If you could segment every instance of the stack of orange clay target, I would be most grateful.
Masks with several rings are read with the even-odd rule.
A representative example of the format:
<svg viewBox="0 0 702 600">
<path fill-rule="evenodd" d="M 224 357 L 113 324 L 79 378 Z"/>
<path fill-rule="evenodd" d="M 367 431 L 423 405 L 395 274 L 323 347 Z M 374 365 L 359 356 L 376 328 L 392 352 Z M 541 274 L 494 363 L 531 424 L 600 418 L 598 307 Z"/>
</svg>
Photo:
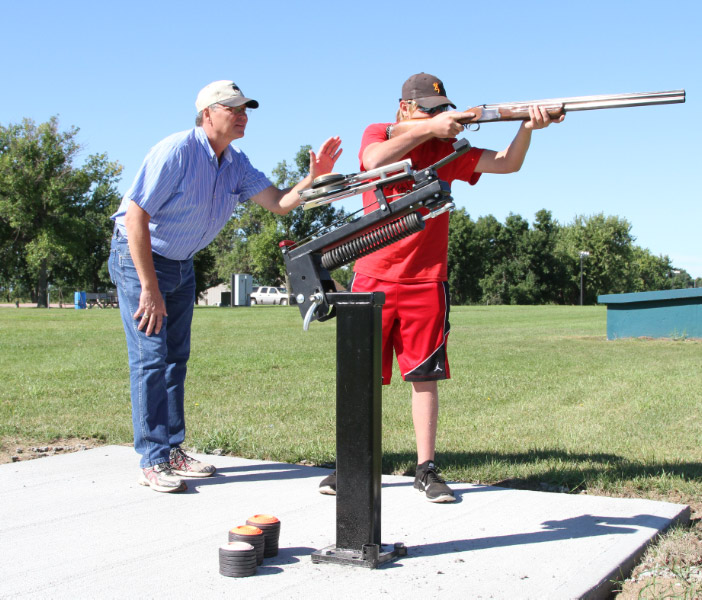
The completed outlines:
<svg viewBox="0 0 702 600">
<path fill-rule="evenodd" d="M 264 558 L 275 557 L 278 553 L 278 548 L 280 528 L 280 521 L 275 516 L 263 514 L 259 514 L 247 519 L 246 524 L 262 530 L 265 539 Z"/>
<path fill-rule="evenodd" d="M 219 554 L 220 574 L 231 577 L 246 577 L 256 574 L 257 566 L 262 564 L 264 558 L 276 556 L 278 552 L 280 525 L 280 520 L 271 515 L 255 515 L 246 521 L 246 525 L 235 527 L 229 531 L 228 543 L 220 547 Z"/>
</svg>

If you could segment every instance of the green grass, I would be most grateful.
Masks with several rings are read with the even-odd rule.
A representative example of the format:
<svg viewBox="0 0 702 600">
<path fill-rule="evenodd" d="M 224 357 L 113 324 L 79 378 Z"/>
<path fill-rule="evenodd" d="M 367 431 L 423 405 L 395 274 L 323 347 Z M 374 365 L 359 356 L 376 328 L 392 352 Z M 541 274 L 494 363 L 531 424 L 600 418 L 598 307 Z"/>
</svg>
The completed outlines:
<svg viewBox="0 0 702 600">
<path fill-rule="evenodd" d="M 606 314 L 604 307 L 454 307 L 449 349 L 453 379 L 440 384 L 441 405 L 437 459 L 449 479 L 493 483 L 509 479 L 563 486 L 571 490 L 638 491 L 643 495 L 699 496 L 702 491 L 702 425 L 699 414 L 702 392 L 702 343 L 694 340 L 605 340 Z M 197 308 L 194 315 L 192 351 L 186 391 L 187 445 L 207 452 L 218 448 L 240 456 L 294 462 L 308 460 L 319 464 L 333 461 L 335 452 L 335 322 L 315 323 L 305 333 L 296 307 L 253 307 L 249 309 Z M 68 437 L 95 438 L 108 443 L 130 443 L 131 427 L 126 346 L 118 310 L 22 309 L 0 308 L 0 439 L 28 439 L 45 442 Z M 409 388 L 395 371 L 393 384 L 383 389 L 383 471 L 403 472 L 414 466 L 415 450 L 409 403 Z"/>
</svg>

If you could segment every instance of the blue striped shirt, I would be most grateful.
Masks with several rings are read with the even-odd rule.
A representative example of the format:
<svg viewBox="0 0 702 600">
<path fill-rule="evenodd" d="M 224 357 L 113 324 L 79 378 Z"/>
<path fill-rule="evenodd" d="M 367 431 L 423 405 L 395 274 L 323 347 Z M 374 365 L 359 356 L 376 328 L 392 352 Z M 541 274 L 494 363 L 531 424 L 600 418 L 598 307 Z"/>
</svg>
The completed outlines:
<svg viewBox="0 0 702 600">
<path fill-rule="evenodd" d="M 272 185 L 264 174 L 253 167 L 244 153 L 230 145 L 224 150 L 221 166 L 201 126 L 190 130 L 174 134 L 161 141 L 149 151 L 131 187 L 125 195 L 118 210 L 112 217 L 122 235 L 126 236 L 124 217 L 130 201 L 134 201 L 150 215 L 149 227 L 153 252 L 173 260 L 187 260 L 211 242 L 228 221 L 237 205 Z"/>
</svg>

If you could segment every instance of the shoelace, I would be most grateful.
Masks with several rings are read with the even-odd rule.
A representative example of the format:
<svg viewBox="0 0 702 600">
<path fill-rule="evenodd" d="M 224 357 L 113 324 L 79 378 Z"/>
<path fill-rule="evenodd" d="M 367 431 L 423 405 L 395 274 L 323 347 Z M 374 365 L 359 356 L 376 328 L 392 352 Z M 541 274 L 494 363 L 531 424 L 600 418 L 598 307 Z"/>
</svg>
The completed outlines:
<svg viewBox="0 0 702 600">
<path fill-rule="evenodd" d="M 433 483 L 441 483 L 442 485 L 446 481 L 442 479 L 434 469 L 428 469 L 422 478 L 422 481 L 427 485 Z"/>
<path fill-rule="evenodd" d="M 154 472 L 170 474 L 171 470 L 171 466 L 169 462 L 164 462 L 158 464 L 153 467 Z"/>
<path fill-rule="evenodd" d="M 180 448 L 176 448 L 174 452 L 174 457 L 178 463 L 182 461 L 185 465 L 189 465 L 193 460 Z"/>
</svg>

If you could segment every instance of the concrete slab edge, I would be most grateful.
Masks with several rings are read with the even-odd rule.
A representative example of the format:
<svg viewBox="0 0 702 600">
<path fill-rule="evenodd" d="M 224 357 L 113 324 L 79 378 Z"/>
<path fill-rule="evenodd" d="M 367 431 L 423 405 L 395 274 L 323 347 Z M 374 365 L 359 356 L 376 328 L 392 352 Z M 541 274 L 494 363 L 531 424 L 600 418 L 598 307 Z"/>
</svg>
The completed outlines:
<svg viewBox="0 0 702 600">
<path fill-rule="evenodd" d="M 663 529 L 655 534 L 638 548 L 620 565 L 614 569 L 588 592 L 581 597 L 581 600 L 605 600 L 612 597 L 615 587 L 616 581 L 621 581 L 627 578 L 632 572 L 648 548 L 654 544 L 667 532 L 673 527 L 681 525 L 689 525 L 691 516 L 690 506 L 682 505 L 679 513 L 673 517 L 668 525 Z"/>
</svg>

